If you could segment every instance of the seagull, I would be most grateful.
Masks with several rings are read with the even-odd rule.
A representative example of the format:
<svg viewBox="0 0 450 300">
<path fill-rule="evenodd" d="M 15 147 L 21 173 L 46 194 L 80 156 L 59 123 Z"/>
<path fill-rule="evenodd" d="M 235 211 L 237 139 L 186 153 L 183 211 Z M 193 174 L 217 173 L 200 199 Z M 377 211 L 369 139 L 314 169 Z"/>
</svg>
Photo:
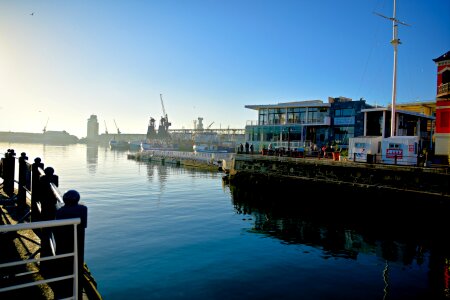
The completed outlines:
<svg viewBox="0 0 450 300">
<path fill-rule="evenodd" d="M 29 15 L 33 16 L 34 14 L 34 12 L 33 12 Z"/>
</svg>

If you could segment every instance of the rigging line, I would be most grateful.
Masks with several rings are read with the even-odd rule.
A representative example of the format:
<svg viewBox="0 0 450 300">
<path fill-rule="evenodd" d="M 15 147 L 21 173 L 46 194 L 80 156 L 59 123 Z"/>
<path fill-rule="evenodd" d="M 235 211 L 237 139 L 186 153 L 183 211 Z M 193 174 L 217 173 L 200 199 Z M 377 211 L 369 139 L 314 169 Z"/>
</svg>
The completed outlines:
<svg viewBox="0 0 450 300">
<path fill-rule="evenodd" d="M 371 58 L 373 52 L 376 47 L 377 41 L 381 26 L 381 22 L 380 24 L 377 24 L 376 30 L 374 35 L 373 36 L 373 41 L 372 46 L 368 54 L 361 78 L 360 83 L 357 90 L 357 95 L 360 94 L 367 70 L 369 62 Z M 375 7 L 372 11 L 378 11 L 376 10 L 382 11 L 385 6 L 386 2 L 386 0 L 381 0 L 377 2 L 382 4 L 375 5 Z M 381 5 L 381 9 L 376 8 Z M 372 88 L 373 89 L 372 85 L 370 85 Z"/>
</svg>

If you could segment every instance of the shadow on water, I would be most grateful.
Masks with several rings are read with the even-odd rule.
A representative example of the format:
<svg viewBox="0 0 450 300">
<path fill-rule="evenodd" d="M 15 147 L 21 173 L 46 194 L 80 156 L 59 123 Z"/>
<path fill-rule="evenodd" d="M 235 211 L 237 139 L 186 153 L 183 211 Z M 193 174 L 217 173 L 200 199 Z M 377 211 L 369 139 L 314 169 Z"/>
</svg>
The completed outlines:
<svg viewBox="0 0 450 300">
<path fill-rule="evenodd" d="M 259 182 L 245 183 L 247 184 L 229 184 L 235 211 L 239 214 L 250 215 L 254 218 L 254 226 L 250 231 L 256 234 L 261 234 L 278 239 L 284 243 L 308 245 L 321 250 L 323 259 L 333 258 L 357 259 L 360 254 L 375 255 L 388 264 L 392 263 L 406 267 L 413 265 L 428 267 L 429 288 L 425 299 L 450 299 L 450 247 L 447 242 L 449 234 L 448 229 L 449 204 L 431 199 L 396 193 L 385 193 L 309 183 L 283 183 L 277 185 Z"/>
</svg>

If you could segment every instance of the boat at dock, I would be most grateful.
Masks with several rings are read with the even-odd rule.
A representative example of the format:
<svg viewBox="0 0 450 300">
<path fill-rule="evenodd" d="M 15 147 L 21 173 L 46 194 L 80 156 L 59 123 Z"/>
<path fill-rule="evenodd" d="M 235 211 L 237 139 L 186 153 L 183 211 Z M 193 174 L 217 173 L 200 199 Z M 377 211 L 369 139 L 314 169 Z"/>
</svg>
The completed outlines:
<svg viewBox="0 0 450 300">
<path fill-rule="evenodd" d="M 169 151 L 178 150 L 179 148 L 178 144 L 174 143 L 171 136 L 169 132 L 169 128 L 171 124 L 168 120 L 167 114 L 161 117 L 159 126 L 157 131 L 155 123 L 157 121 L 152 117 L 150 117 L 149 122 L 147 129 L 146 139 L 140 142 L 140 151 L 149 151 L 156 150 Z M 164 107 L 163 112 L 165 113 Z"/>
<path fill-rule="evenodd" d="M 133 140 L 128 142 L 129 146 L 129 150 L 132 151 L 139 151 L 141 150 L 141 146 L 142 142 L 146 142 L 143 140 Z"/>
<path fill-rule="evenodd" d="M 116 140 L 114 139 L 109 141 L 109 146 L 111 150 L 129 150 L 129 142 L 128 142 L 124 140 Z"/>
<path fill-rule="evenodd" d="M 178 150 L 178 146 L 175 144 L 166 141 L 154 140 L 149 140 L 141 142 L 140 146 L 140 150 L 143 151 L 161 150 L 170 151 Z"/>
</svg>

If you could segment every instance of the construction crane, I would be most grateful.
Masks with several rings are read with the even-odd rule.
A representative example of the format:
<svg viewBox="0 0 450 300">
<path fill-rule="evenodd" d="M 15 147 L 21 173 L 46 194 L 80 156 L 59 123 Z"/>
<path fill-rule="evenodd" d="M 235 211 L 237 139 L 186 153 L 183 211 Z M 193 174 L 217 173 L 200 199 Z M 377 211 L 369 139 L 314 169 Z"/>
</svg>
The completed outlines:
<svg viewBox="0 0 450 300">
<path fill-rule="evenodd" d="M 46 131 L 47 126 L 49 121 L 49 118 L 48 118 L 46 123 L 43 129 L 44 134 Z"/>
<path fill-rule="evenodd" d="M 162 94 L 160 94 L 161 106 L 162 104 L 163 118 L 164 116 L 167 122 L 168 120 L 168 116 L 165 110 L 164 103 L 162 98 Z"/>
<path fill-rule="evenodd" d="M 207 129 L 207 130 L 211 128 L 211 127 L 214 123 L 214 121 L 208 125 L 206 129 Z"/>
<path fill-rule="evenodd" d="M 108 130 L 107 127 L 106 122 L 104 119 L 105 130 L 105 134 L 108 134 Z"/>
<path fill-rule="evenodd" d="M 171 125 L 171 124 L 168 119 L 168 116 L 165 110 L 164 104 L 162 96 L 162 94 L 160 94 L 161 106 L 162 104 L 163 117 L 161 119 L 160 123 L 160 127 L 167 133 L 168 133 L 168 129 Z"/>
<path fill-rule="evenodd" d="M 118 134 L 122 134 L 121 133 L 116 123 L 115 119 L 114 118 L 114 123 L 116 127 L 117 131 Z"/>
</svg>

